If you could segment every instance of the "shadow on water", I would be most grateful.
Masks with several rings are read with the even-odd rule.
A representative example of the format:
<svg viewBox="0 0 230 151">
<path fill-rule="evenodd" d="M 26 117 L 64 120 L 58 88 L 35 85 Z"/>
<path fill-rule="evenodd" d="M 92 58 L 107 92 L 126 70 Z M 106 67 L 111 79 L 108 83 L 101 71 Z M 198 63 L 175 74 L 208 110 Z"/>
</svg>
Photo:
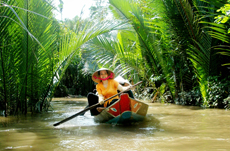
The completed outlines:
<svg viewBox="0 0 230 151">
<path fill-rule="evenodd" d="M 136 129 L 140 128 L 144 128 L 149 129 L 147 128 L 148 126 L 150 130 L 152 126 L 154 129 L 158 129 L 160 124 L 159 125 L 160 121 L 155 118 L 154 119 L 154 115 L 150 114 L 146 116 L 146 118 L 142 121 L 138 123 L 129 123 L 121 125 L 118 124 L 114 125 L 108 124 L 98 123 L 94 123 L 93 118 L 90 114 L 89 112 L 90 111 L 86 112 L 85 116 L 79 116 L 68 122 L 70 125 L 81 126 L 88 126 L 97 125 L 99 128 L 104 126 L 108 126 L 114 128 L 121 128 L 125 129 L 128 127 L 129 129 L 136 128 Z M 82 110 L 87 104 L 87 102 L 69 101 L 56 101 L 58 102 L 54 102 L 56 106 L 63 106 L 64 104 L 65 108 L 60 107 L 57 109 L 59 110 L 54 112 L 56 112 L 53 116 L 53 117 L 61 120 L 65 118 L 69 117 L 74 114 Z M 68 110 L 65 109 L 68 108 Z M 64 114 L 63 112 L 64 110 Z M 82 124 L 84 125 L 81 125 Z"/>
<path fill-rule="evenodd" d="M 150 135 L 154 133 L 154 132 L 161 131 L 160 126 L 160 121 L 154 117 L 155 116 L 151 114 L 147 115 L 144 121 L 139 122 L 135 123 L 117 124 L 96 123 L 94 121 L 92 115 L 91 117 L 89 112 L 90 111 L 86 112 L 85 116 L 79 116 L 67 122 L 60 125 L 61 126 L 54 127 L 57 132 L 57 133 L 61 133 L 70 134 L 78 136 L 84 135 L 94 135 L 103 136 L 117 134 L 123 135 L 124 134 L 130 133 L 139 134 Z M 80 102 L 82 103 L 69 101 L 63 102 L 54 102 L 56 107 L 60 105 L 62 106 L 64 105 L 66 110 L 66 108 L 72 109 L 67 111 L 62 108 L 58 108 L 58 112 L 56 112 L 52 117 L 57 120 L 53 122 L 55 122 L 60 121 L 82 110 L 87 103 L 85 102 Z"/>
<path fill-rule="evenodd" d="M 59 126 L 55 128 L 57 135 L 62 135 L 83 136 L 87 137 L 86 136 L 90 137 L 95 136 L 104 137 L 108 136 L 113 135 L 120 137 L 127 136 L 135 136 L 139 135 L 140 136 L 144 136 L 153 135 L 155 132 L 162 131 L 161 127 L 160 129 L 160 121 L 153 117 L 153 115 L 147 115 L 147 116 L 144 121 L 135 123 L 117 124 L 96 123 L 95 123 L 92 116 L 87 115 L 83 117 L 78 117 L 72 121 L 69 121 L 69 122 Z"/>
</svg>

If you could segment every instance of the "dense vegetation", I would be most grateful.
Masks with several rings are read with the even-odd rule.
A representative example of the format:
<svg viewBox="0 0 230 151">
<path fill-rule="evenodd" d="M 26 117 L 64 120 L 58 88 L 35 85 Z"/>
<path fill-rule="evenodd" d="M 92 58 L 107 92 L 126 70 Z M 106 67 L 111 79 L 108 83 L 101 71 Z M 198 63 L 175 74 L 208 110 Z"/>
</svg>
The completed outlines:
<svg viewBox="0 0 230 151">
<path fill-rule="evenodd" d="M 97 68 L 106 67 L 135 83 L 140 80 L 145 81 L 138 97 L 157 98 L 162 101 L 188 105 L 199 105 L 205 107 L 212 107 L 229 108 L 230 76 L 230 58 L 229 39 L 230 27 L 229 20 L 230 2 L 225 0 L 212 0 L 208 1 L 198 0 L 109 0 L 109 5 L 103 6 L 99 3 L 91 8 L 91 18 L 83 19 L 76 17 L 72 20 L 59 21 L 54 18 L 52 0 L 0 0 L 1 9 L 0 28 L 0 111 L 4 111 L 4 116 L 22 113 L 33 112 L 40 112 L 48 110 L 55 89 L 58 84 L 68 87 L 71 94 L 84 95 L 93 90 L 90 76 Z M 112 14 L 109 19 L 106 14 Z"/>
</svg>

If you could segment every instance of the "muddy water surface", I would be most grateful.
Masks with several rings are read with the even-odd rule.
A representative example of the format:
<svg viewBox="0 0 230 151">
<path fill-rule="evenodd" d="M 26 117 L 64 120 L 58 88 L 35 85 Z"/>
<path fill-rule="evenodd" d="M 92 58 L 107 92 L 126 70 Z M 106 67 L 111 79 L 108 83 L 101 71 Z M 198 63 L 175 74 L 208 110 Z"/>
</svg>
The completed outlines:
<svg viewBox="0 0 230 151">
<path fill-rule="evenodd" d="M 54 110 L 47 113 L 15 117 L 7 117 L 9 118 L 0 117 L 0 150 L 19 150 L 38 151 L 42 150 L 55 151 L 66 151 L 93 150 L 101 151 L 112 150 L 119 151 L 123 150 L 132 151 L 213 151 L 230 151 L 230 112 L 226 110 L 214 109 L 203 109 L 196 107 L 192 107 L 155 103 L 149 103 L 149 108 L 147 117 L 143 122 L 130 125 L 115 125 L 95 123 L 88 111 L 84 116 L 80 116 L 73 119 L 54 128 L 53 124 L 66 118 L 82 110 L 86 104 L 86 99 L 82 98 L 80 99 L 55 99 L 52 103 L 52 107 Z"/>
</svg>

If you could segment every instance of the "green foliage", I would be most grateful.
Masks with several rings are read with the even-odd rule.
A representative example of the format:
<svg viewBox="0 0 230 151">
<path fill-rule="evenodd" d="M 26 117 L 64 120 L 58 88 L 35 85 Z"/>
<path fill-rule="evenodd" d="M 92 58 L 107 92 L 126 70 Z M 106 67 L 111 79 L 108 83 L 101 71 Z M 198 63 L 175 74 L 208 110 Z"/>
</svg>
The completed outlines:
<svg viewBox="0 0 230 151">
<path fill-rule="evenodd" d="M 225 98 L 223 103 L 227 105 L 223 108 L 230 109 L 230 96 L 226 97 L 228 98 Z"/>
<path fill-rule="evenodd" d="M 220 77 L 218 76 L 208 77 L 208 91 L 207 89 L 208 97 L 208 105 L 211 107 L 225 108 L 228 107 L 229 103 L 227 100 L 223 100 L 227 98 L 230 92 L 229 91 L 229 87 L 230 83 L 229 78 L 225 78 L 220 80 Z"/>
<path fill-rule="evenodd" d="M 165 45 L 168 41 L 170 37 L 166 37 L 169 33 L 167 29 L 167 25 L 163 25 L 163 19 L 155 16 L 155 14 L 147 16 L 147 10 L 151 12 L 152 10 L 152 5 L 148 5 L 144 6 L 139 3 L 135 1 L 130 1 L 128 0 L 124 1 L 110 0 L 111 8 L 113 12 L 116 17 L 122 20 L 129 21 L 132 26 L 132 33 L 136 33 L 132 36 L 128 36 L 123 33 L 119 34 L 117 38 L 119 39 L 119 44 L 120 42 L 123 50 L 127 56 L 123 55 L 122 56 L 123 59 L 126 60 L 126 65 L 131 66 L 130 70 L 131 69 L 137 72 L 142 79 L 148 80 L 153 74 L 157 76 L 164 73 L 166 81 L 168 85 L 173 96 L 175 95 L 175 84 L 172 78 L 172 70 L 171 65 L 172 59 L 170 55 L 168 55 L 169 49 L 171 49 L 171 45 Z M 138 59 L 133 59 L 132 54 L 138 53 Z M 161 7 L 161 2 L 157 0 L 157 5 Z M 138 64 L 135 64 L 135 60 L 142 61 Z M 134 46 L 132 49 L 130 52 L 130 46 Z M 151 4 L 150 2 L 145 4 Z M 120 39 L 122 36 L 122 42 Z M 133 41 L 135 38 L 135 42 Z"/>
<path fill-rule="evenodd" d="M 211 54 L 212 40 L 205 30 L 202 29 L 202 25 L 198 23 L 198 18 L 201 13 L 200 7 L 202 10 L 203 3 L 191 3 L 188 1 L 174 0 L 174 1 L 187 29 L 186 34 L 190 36 L 185 39 L 188 40 L 187 45 L 186 51 L 187 56 L 190 60 L 192 62 L 193 68 L 195 71 L 195 73 L 199 80 L 200 89 L 204 102 L 204 106 L 207 102 L 206 83 L 206 79 L 209 75 L 210 74 L 211 62 L 212 61 L 210 56 Z M 198 11 L 193 11 L 195 10 L 191 8 L 193 4 L 197 10 Z"/>
<path fill-rule="evenodd" d="M 176 100 L 175 98 L 175 102 L 174 100 L 175 104 L 186 105 L 191 105 L 200 106 L 204 103 L 203 102 L 202 96 L 199 89 L 197 88 L 193 88 L 195 89 L 188 92 L 184 91 L 184 92 L 179 93 L 179 96 Z"/>
<path fill-rule="evenodd" d="M 95 87 L 94 83 L 91 78 L 91 75 L 87 74 L 84 74 L 83 70 L 84 64 L 83 60 L 78 56 L 76 55 L 71 61 L 70 65 L 67 68 L 59 84 L 55 89 L 54 93 L 54 97 L 64 97 L 70 95 L 76 95 L 87 96 L 88 92 L 92 92 Z"/>
<path fill-rule="evenodd" d="M 1 41 L 0 43 L 1 55 L 0 60 L 1 64 L 0 77 L 1 81 L 0 82 L 1 95 L 0 102 L 4 102 L 4 109 L 7 114 L 16 114 L 20 112 L 26 114 L 29 108 L 33 112 L 35 112 L 35 107 L 38 101 L 41 106 L 39 107 L 41 111 L 46 101 L 44 97 L 51 81 L 50 77 L 53 77 L 52 69 L 55 62 L 53 55 L 55 54 L 56 48 L 55 39 L 56 41 L 56 35 L 55 30 L 58 23 L 51 19 L 53 18 L 52 10 L 52 6 L 46 2 L 40 0 L 38 1 L 22 1 L 16 0 L 14 1 L 1 1 L 1 12 L 0 25 L 1 23 L 0 36 Z"/>
<path fill-rule="evenodd" d="M 54 95 L 56 97 L 64 97 L 68 96 L 68 90 L 66 86 L 61 83 L 55 88 Z"/>
<path fill-rule="evenodd" d="M 207 87 L 207 78 L 212 75 L 217 75 L 221 73 L 227 73 L 226 69 L 220 68 L 223 61 L 217 52 L 216 45 L 222 43 L 217 38 L 225 42 L 229 42 L 228 35 L 224 35 L 225 31 L 223 27 L 214 23 L 213 15 L 215 16 L 216 10 L 222 6 L 224 1 L 220 0 L 216 1 L 207 1 L 193 0 L 195 1 L 179 0 L 166 1 L 156 0 L 153 2 L 150 0 L 110 0 L 110 8 L 115 18 L 129 23 L 126 29 L 117 32 L 115 38 L 114 34 L 106 37 L 101 37 L 98 39 L 94 39 L 88 43 L 88 48 L 89 56 L 95 58 L 94 60 L 100 68 L 102 66 L 115 70 L 116 74 L 131 76 L 131 79 L 140 79 L 144 82 L 147 89 L 143 88 L 141 95 L 151 98 L 158 92 L 162 97 L 169 90 L 171 96 L 181 104 L 188 104 L 209 106 Z M 224 46 L 226 52 L 220 53 L 226 55 L 228 51 L 228 46 Z M 164 77 L 157 81 L 151 80 L 157 77 Z M 199 90 L 192 90 L 199 85 Z M 161 90 L 165 91 L 160 94 Z M 163 88 L 164 82 L 166 86 Z"/>
<path fill-rule="evenodd" d="M 218 50 L 218 53 L 223 55 L 230 56 L 229 50 L 229 46 L 230 40 L 229 33 L 230 25 L 228 21 L 229 17 L 229 1 L 220 1 L 222 0 L 214 1 L 215 0 L 208 2 L 205 2 L 209 4 L 212 6 L 214 5 L 213 11 L 217 11 L 215 12 L 207 12 L 208 15 L 211 21 L 205 20 L 207 21 L 202 20 L 200 23 L 208 25 L 204 27 L 204 28 L 208 29 L 207 33 L 208 32 L 210 36 L 216 39 L 221 40 L 215 44 L 215 49 Z M 226 66 L 230 64 L 227 60 L 226 60 L 227 62 L 221 64 Z M 219 12 L 221 11 L 222 13 Z M 217 20 L 214 20 L 215 19 Z"/>
<path fill-rule="evenodd" d="M 224 6 L 217 10 L 217 12 L 221 12 L 220 11 L 225 15 L 219 15 L 214 18 L 217 19 L 213 22 L 220 23 L 225 23 L 229 20 L 230 14 L 229 10 L 230 12 L 230 4 L 225 4 Z"/>
<path fill-rule="evenodd" d="M 84 22 L 78 21 L 74 32 L 60 25 L 53 17 L 53 7 L 49 2 L 53 1 L 33 0 L 25 1 L 19 0 L 9 1 L 5 0 L 0 2 L 1 12 L 0 25 L 0 92 L 1 109 L 5 110 L 5 113 L 15 114 L 22 113 L 27 114 L 28 111 L 37 112 L 47 111 L 50 105 L 54 90 L 59 83 L 71 61 L 75 55 L 81 56 L 80 49 L 86 42 L 102 34 L 107 33 L 118 28 L 122 23 L 105 22 L 102 24 L 96 24 L 89 21 Z"/>
</svg>

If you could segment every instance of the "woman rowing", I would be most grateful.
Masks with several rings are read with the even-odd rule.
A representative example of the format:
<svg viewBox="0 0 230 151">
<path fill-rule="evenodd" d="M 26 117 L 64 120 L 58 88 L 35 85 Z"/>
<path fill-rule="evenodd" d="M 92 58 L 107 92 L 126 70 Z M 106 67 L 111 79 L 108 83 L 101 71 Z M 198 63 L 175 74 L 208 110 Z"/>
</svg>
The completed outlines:
<svg viewBox="0 0 230 151">
<path fill-rule="evenodd" d="M 122 91 L 124 91 L 130 88 L 131 86 L 124 87 L 116 81 L 114 80 L 115 76 L 115 75 L 112 71 L 105 68 L 102 68 L 98 70 L 92 75 L 92 80 L 97 83 L 96 88 L 98 95 L 96 95 L 93 93 L 89 93 L 87 97 L 89 106 L 91 106 L 98 103 L 99 102 L 98 108 L 99 110 L 97 110 L 97 107 L 91 110 L 91 115 L 93 115 L 94 116 L 99 114 L 101 109 L 105 109 L 104 108 L 109 106 L 114 103 L 119 99 L 119 96 L 115 96 L 115 97 L 105 102 L 103 101 L 115 95 L 118 93 L 117 90 Z"/>
</svg>

